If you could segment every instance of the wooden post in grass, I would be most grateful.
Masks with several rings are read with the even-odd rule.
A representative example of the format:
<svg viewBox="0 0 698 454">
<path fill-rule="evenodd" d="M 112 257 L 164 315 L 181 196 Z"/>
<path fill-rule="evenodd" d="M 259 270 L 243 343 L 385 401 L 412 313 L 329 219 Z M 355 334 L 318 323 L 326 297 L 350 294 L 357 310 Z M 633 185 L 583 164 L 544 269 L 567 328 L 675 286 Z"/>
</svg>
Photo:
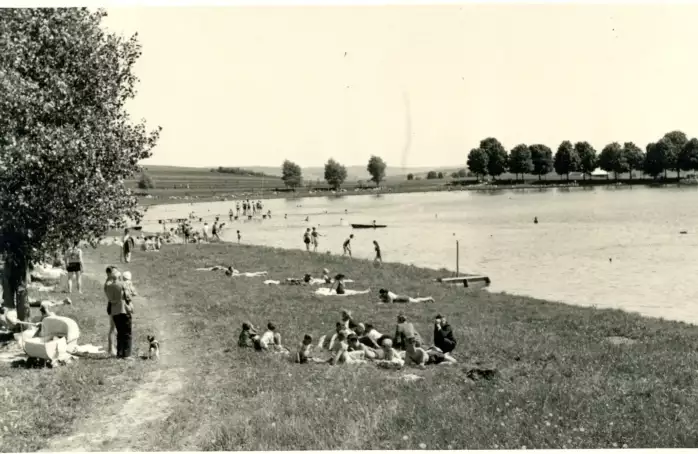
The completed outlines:
<svg viewBox="0 0 698 454">
<path fill-rule="evenodd" d="M 456 277 L 459 277 L 459 242 L 457 239 L 456 244 Z"/>
</svg>

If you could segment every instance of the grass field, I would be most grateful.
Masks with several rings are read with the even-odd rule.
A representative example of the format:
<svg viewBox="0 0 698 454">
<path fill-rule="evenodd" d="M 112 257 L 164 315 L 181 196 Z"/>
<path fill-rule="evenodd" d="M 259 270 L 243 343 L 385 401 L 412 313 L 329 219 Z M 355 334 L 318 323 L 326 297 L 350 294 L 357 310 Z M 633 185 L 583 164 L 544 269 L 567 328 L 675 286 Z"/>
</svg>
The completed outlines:
<svg viewBox="0 0 698 454">
<path fill-rule="evenodd" d="M 139 436 L 91 448 L 146 450 L 438 449 L 529 448 L 698 447 L 697 326 L 658 320 L 612 310 L 598 310 L 436 284 L 432 280 L 442 272 L 390 263 L 376 269 L 367 261 L 250 246 L 226 245 L 170 246 L 152 254 L 138 252 L 129 267 L 144 301 L 137 306 L 135 335 L 139 340 L 154 328 L 161 340 L 164 361 L 156 367 L 175 370 L 182 389 L 168 398 L 139 393 L 141 401 L 167 403 L 167 412 L 138 426 Z M 392 334 L 397 313 L 403 310 L 429 344 L 431 340 L 431 320 L 438 311 L 449 318 L 458 340 L 457 365 L 399 371 L 381 370 L 370 364 L 354 366 L 296 365 L 283 358 L 240 349 L 235 345 L 242 321 L 263 325 L 272 320 L 277 326 L 285 343 L 295 349 L 304 334 L 330 334 L 342 308 L 351 309 L 357 321 L 372 322 L 380 332 Z M 17 412 L 2 422 L 14 428 L 0 440 L 3 451 L 37 448 L 50 436 L 80 430 L 79 416 L 112 411 L 115 391 L 129 390 L 152 372 L 153 363 L 141 361 L 128 365 L 114 360 L 84 360 L 64 370 L 0 370 L 8 390 L 20 390 L 0 398 L 0 404 Z M 231 263 L 241 271 L 268 271 L 271 278 L 282 279 L 327 267 L 356 281 L 349 288 L 373 288 L 371 296 L 317 298 L 307 287 L 265 286 L 260 278 L 227 278 L 219 272 L 196 272 L 193 268 Z M 86 340 L 98 342 L 107 328 L 98 286 L 92 286 L 85 302 L 64 313 L 78 317 Z M 384 286 L 400 293 L 435 297 L 435 304 L 376 305 L 376 290 Z M 467 367 L 479 361 L 499 369 L 495 380 L 472 382 L 465 377 Z M 116 248 L 104 247 L 90 253 L 92 262 L 103 264 L 116 258 Z M 634 340 L 631 345 L 615 345 L 607 340 L 612 335 Z M 412 382 L 400 379 L 407 372 L 424 379 Z"/>
</svg>

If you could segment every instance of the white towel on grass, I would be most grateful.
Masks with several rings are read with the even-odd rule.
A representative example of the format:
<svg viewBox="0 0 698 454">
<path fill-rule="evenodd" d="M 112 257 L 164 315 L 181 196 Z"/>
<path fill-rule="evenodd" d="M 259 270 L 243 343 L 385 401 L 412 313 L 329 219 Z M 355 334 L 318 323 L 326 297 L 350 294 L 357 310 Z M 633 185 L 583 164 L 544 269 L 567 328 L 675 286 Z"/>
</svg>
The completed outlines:
<svg viewBox="0 0 698 454">
<path fill-rule="evenodd" d="M 366 294 L 370 292 L 370 289 L 362 290 L 357 290 L 345 289 L 345 294 L 337 294 L 335 289 L 331 288 L 323 287 L 317 289 L 314 293 L 320 296 L 350 296 L 355 295 Z"/>
</svg>

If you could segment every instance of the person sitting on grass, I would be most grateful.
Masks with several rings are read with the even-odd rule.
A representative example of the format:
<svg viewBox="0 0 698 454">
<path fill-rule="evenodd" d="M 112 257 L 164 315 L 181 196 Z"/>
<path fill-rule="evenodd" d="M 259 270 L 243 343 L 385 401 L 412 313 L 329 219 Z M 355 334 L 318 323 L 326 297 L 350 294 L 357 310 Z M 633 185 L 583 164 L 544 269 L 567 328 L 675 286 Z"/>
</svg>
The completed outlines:
<svg viewBox="0 0 698 454">
<path fill-rule="evenodd" d="M 255 347 L 257 350 L 277 352 L 288 352 L 288 349 L 282 346 L 281 342 L 281 338 L 280 334 L 276 330 L 276 326 L 272 323 L 268 323 L 267 330 L 262 335 L 255 343 Z"/>
<path fill-rule="evenodd" d="M 331 336 L 328 347 L 329 350 L 332 350 L 339 337 L 339 334 L 343 334 L 346 340 L 346 338 L 355 332 L 348 328 L 345 324 L 341 322 L 337 322 L 336 325 L 335 333 Z M 321 343 L 324 339 L 324 335 L 321 339 Z"/>
<path fill-rule="evenodd" d="M 344 282 L 345 276 L 342 274 L 338 274 L 335 276 L 335 280 L 337 284 L 336 290 L 336 294 L 338 295 L 345 294 L 345 286 Z"/>
<path fill-rule="evenodd" d="M 393 344 L 391 339 L 384 339 L 382 344 L 383 358 L 376 361 L 376 363 L 379 367 L 393 369 L 401 369 L 404 365 L 404 361 L 401 357 L 398 351 L 393 348 Z"/>
<path fill-rule="evenodd" d="M 394 338 L 395 340 L 394 344 L 396 349 L 401 350 L 405 350 L 407 346 L 407 339 L 414 338 L 421 342 L 422 338 L 421 337 L 414 327 L 412 323 L 408 322 L 404 314 L 397 315 L 397 322 L 395 334 Z"/>
<path fill-rule="evenodd" d="M 238 346 L 245 348 L 254 346 L 259 337 L 259 336 L 255 328 L 249 323 L 246 322 L 242 324 L 242 329 L 240 333 L 238 342 Z"/>
<path fill-rule="evenodd" d="M 353 321 L 352 315 L 350 311 L 342 308 L 340 321 L 346 328 L 352 330 L 352 331 L 356 328 L 357 324 Z"/>
<path fill-rule="evenodd" d="M 332 284 L 333 282 L 333 281 L 329 275 L 330 274 L 328 269 L 326 268 L 325 267 L 322 271 L 322 278 L 326 284 Z"/>
<path fill-rule="evenodd" d="M 364 363 L 365 361 L 362 357 L 364 352 L 356 352 L 354 355 L 350 354 L 347 339 L 347 337 L 343 331 L 337 334 L 337 341 L 333 347 L 332 351 L 332 355 L 329 361 L 328 361 L 330 365 L 346 364 L 355 364 Z"/>
<path fill-rule="evenodd" d="M 379 289 L 379 298 L 381 303 L 432 303 L 436 301 L 431 297 L 415 297 L 415 298 L 404 295 L 398 295 L 386 289 Z"/>
<path fill-rule="evenodd" d="M 298 351 L 295 357 L 295 362 L 301 364 L 305 364 L 312 359 L 312 340 L 313 342 L 312 335 L 306 334 L 303 339 L 301 343 Z"/>
<path fill-rule="evenodd" d="M 445 317 L 438 313 L 435 318 L 433 338 L 434 340 L 434 347 L 445 354 L 451 353 L 456 347 L 457 343 L 452 330 Z"/>
</svg>

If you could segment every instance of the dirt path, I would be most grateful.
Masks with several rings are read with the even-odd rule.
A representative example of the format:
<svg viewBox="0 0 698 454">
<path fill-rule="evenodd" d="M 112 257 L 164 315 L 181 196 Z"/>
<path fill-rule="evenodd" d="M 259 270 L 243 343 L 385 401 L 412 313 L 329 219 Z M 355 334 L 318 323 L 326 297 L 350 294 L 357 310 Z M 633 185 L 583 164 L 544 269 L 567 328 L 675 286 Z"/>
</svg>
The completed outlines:
<svg viewBox="0 0 698 454">
<path fill-rule="evenodd" d="M 135 389 L 131 398 L 126 401 L 121 401 L 100 409 L 93 415 L 88 415 L 78 422 L 72 435 L 51 440 L 42 452 L 71 451 L 136 451 L 142 449 L 138 444 L 138 436 L 142 434 L 141 427 L 148 423 L 166 418 L 170 412 L 171 397 L 181 390 L 184 385 L 183 378 L 186 374 L 176 342 L 167 334 L 176 332 L 178 321 L 166 315 L 171 312 L 165 307 L 164 301 L 143 294 L 137 314 L 141 320 L 149 320 L 154 327 L 158 339 L 168 339 L 166 352 L 163 352 L 157 366 L 157 370 L 147 375 L 143 383 Z M 102 277 L 94 273 L 86 273 L 86 278 L 102 281 Z M 86 268 L 94 270 L 104 269 L 104 265 L 93 263 Z M 139 357 L 135 361 L 143 361 Z"/>
</svg>

